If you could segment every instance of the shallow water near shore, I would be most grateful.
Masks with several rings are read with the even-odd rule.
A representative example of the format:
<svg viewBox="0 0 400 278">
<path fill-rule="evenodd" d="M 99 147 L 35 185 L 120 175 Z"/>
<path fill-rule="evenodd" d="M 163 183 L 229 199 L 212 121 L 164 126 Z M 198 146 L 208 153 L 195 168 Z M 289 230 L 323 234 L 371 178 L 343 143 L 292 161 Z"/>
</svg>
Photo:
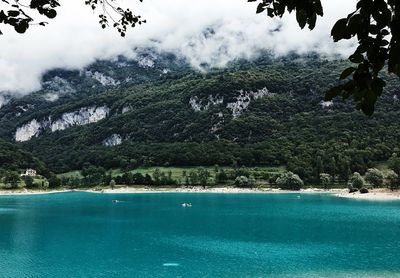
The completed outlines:
<svg viewBox="0 0 400 278">
<path fill-rule="evenodd" d="M 23 196 L 0 196 L 0 277 L 400 277 L 400 202 L 372 202 L 337 198 L 328 194 L 206 194 L 185 193 L 117 194 L 64 193 L 60 194 Z M 180 204 L 191 202 L 193 207 L 184 208 Z"/>
</svg>

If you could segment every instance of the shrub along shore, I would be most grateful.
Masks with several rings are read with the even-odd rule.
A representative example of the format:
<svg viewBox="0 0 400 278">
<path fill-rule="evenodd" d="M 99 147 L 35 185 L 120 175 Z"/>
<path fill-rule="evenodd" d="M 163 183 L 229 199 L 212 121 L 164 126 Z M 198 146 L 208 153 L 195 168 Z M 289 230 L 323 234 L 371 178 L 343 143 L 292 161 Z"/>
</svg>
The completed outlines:
<svg viewBox="0 0 400 278">
<path fill-rule="evenodd" d="M 350 176 L 347 181 L 340 180 L 338 176 L 333 176 L 327 173 L 321 173 L 319 184 L 305 184 L 299 176 L 281 167 L 221 167 L 217 165 L 213 167 L 156 167 L 106 171 L 104 168 L 89 165 L 80 171 L 76 171 L 58 175 L 42 176 L 22 176 L 15 172 L 3 174 L 2 183 L 0 183 L 0 191 L 7 193 L 39 193 L 56 192 L 68 190 L 82 190 L 92 192 L 102 191 L 107 193 L 109 191 L 118 193 L 155 192 L 219 192 L 223 193 L 260 192 L 273 192 L 290 191 L 335 193 L 342 197 L 371 196 L 370 192 L 376 195 L 395 196 L 399 183 L 399 178 L 394 170 L 399 170 L 394 166 L 392 170 L 382 171 L 375 168 L 369 168 L 364 176 L 356 172 Z M 340 189 L 335 191 L 331 189 Z"/>
</svg>

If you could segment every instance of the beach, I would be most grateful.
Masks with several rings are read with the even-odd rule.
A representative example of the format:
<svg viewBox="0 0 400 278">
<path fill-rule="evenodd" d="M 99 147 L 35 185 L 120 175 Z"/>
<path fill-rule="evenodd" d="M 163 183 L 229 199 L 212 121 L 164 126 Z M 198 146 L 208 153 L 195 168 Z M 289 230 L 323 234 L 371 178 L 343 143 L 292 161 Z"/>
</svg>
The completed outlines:
<svg viewBox="0 0 400 278">
<path fill-rule="evenodd" d="M 339 188 L 335 189 L 306 188 L 299 191 L 290 191 L 273 188 L 254 188 L 222 187 L 209 187 L 205 189 L 201 187 L 117 187 L 113 189 L 109 188 L 97 187 L 98 188 L 80 189 L 75 189 L 39 190 L 26 189 L 4 190 L 0 190 L 0 195 L 27 195 L 50 194 L 74 192 L 83 192 L 101 194 L 128 194 L 151 193 L 213 193 L 236 194 L 249 194 L 253 193 L 268 194 L 291 193 L 296 194 L 331 194 L 337 197 L 362 200 L 379 201 L 387 201 L 400 200 L 400 191 L 391 191 L 388 189 L 373 189 L 368 193 L 362 194 L 358 192 L 353 193 L 349 193 L 347 189 Z"/>
<path fill-rule="evenodd" d="M 341 198 L 346 198 L 363 200 L 380 201 L 391 201 L 400 200 L 400 191 L 392 191 L 388 189 L 382 188 L 378 189 L 373 189 L 368 192 L 370 193 L 361 194 L 360 192 L 348 193 L 347 191 L 340 193 L 334 195 Z"/>
<path fill-rule="evenodd" d="M 293 191 L 283 190 L 275 188 L 249 188 L 227 187 L 209 187 L 205 189 L 201 187 L 178 187 L 174 188 L 168 187 L 161 188 L 147 187 L 140 188 L 126 187 L 112 189 L 108 188 L 100 190 L 88 190 L 88 192 L 105 193 L 161 193 L 165 192 L 178 193 L 225 193 L 229 194 L 248 193 L 308 193 L 327 193 L 338 194 L 344 191 L 341 189 L 323 190 L 325 189 L 311 188 L 303 189 L 299 191 Z"/>
<path fill-rule="evenodd" d="M 0 189 L 0 196 L 5 195 L 11 195 L 9 196 L 16 195 L 34 195 L 53 194 L 62 193 L 73 192 L 74 190 L 61 189 L 57 190 L 50 190 L 36 189 L 38 190 L 27 189 L 23 188 L 25 189 L 14 189 L 10 190 L 4 189 Z"/>
<path fill-rule="evenodd" d="M 0 195 L 26 195 L 49 194 L 73 192 L 82 192 L 102 194 L 124 194 L 147 193 L 224 193 L 228 194 L 251 193 L 263 193 L 267 194 L 278 193 L 320 193 L 341 194 L 345 193 L 343 189 L 332 189 L 328 190 L 315 188 L 310 188 L 302 189 L 299 191 L 290 191 L 273 188 L 253 188 L 223 187 L 209 187 L 205 189 L 198 186 L 192 187 L 117 187 L 113 189 L 106 187 L 98 187 L 86 189 L 59 189 L 55 190 L 45 189 L 36 189 L 38 190 L 28 189 L 0 190 Z"/>
</svg>

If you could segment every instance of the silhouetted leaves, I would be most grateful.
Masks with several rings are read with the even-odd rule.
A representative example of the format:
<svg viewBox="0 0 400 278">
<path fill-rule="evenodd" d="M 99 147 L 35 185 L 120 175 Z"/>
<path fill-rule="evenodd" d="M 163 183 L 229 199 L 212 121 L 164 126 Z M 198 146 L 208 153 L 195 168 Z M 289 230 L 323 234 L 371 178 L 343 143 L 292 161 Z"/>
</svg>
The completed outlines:
<svg viewBox="0 0 400 278">
<path fill-rule="evenodd" d="M 122 37 L 124 37 L 127 31 L 127 28 L 130 27 L 134 28 L 137 24 L 142 25 L 140 24 L 146 23 L 146 20 L 142 20 L 140 15 L 136 15 L 129 9 L 124 9 L 115 4 L 116 0 L 85 0 L 85 4 L 90 6 L 94 11 L 98 5 L 102 6 L 103 12 L 100 16 L 99 14 L 100 19 L 99 23 L 104 30 L 108 26 L 111 19 L 113 28 L 116 28 Z M 117 20 L 113 18 L 107 8 L 111 10 L 119 19 Z M 139 0 L 141 2 L 143 1 Z"/>
<path fill-rule="evenodd" d="M 25 33 L 31 24 L 35 24 L 33 18 L 27 14 L 26 10 L 35 10 L 40 14 L 50 19 L 57 17 L 57 12 L 55 8 L 59 7 L 60 5 L 58 0 L 31 0 L 29 4 L 20 4 L 18 0 L 11 3 L 5 0 L 1 0 L 4 5 L 9 6 L 9 10 L 0 10 L 0 24 L 10 25 L 14 27 L 15 31 L 19 33 Z M 117 29 L 121 36 L 125 36 L 128 27 L 135 27 L 138 23 L 139 25 L 147 21 L 141 19 L 141 16 L 134 15 L 132 11 L 128 9 L 124 9 L 118 6 L 117 0 L 85 0 L 85 4 L 90 6 L 94 10 L 101 7 L 100 24 L 103 29 L 107 27 L 110 19 L 113 23 L 112 26 Z M 45 26 L 46 22 L 39 22 L 38 25 Z"/>
<path fill-rule="evenodd" d="M 378 75 L 387 62 L 389 72 L 399 75 L 400 49 L 398 42 L 398 28 L 399 22 L 396 21 L 394 1 L 388 1 L 388 3 L 382 0 L 369 1 L 360 0 L 357 5 L 357 9 L 354 13 L 349 14 L 347 18 L 340 19 L 334 26 L 331 33 L 334 41 L 339 41 L 343 39 L 350 39 L 357 36 L 359 45 L 356 50 L 348 59 L 353 63 L 358 64 L 357 69 L 353 71 L 354 88 L 348 89 L 344 87 L 345 95 L 353 95 L 354 99 L 358 102 L 357 107 L 362 110 L 365 114 L 370 115 L 373 113 L 375 104 L 379 96 L 382 94 L 385 83 Z M 346 70 L 340 76 L 348 76 Z M 392 35 L 390 41 L 384 37 Z"/>
<path fill-rule="evenodd" d="M 270 17 L 276 17 L 274 16 L 282 17 L 287 10 L 290 14 L 292 11 L 296 11 L 296 18 L 299 24 L 302 29 L 307 25 L 310 30 L 314 29 L 317 20 L 317 16 L 323 16 L 323 11 L 322 6 L 319 0 L 305 0 L 301 1 L 285 0 L 248 0 L 248 2 L 260 2 L 257 7 L 257 13 L 261 13 L 267 10 L 267 15 Z"/>
</svg>

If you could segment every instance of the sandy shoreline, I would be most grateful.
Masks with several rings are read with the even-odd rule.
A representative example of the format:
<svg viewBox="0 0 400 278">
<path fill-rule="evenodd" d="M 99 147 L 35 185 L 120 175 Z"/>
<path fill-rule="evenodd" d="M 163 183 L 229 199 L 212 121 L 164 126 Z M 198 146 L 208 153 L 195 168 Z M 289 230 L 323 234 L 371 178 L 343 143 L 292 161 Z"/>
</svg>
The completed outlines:
<svg viewBox="0 0 400 278">
<path fill-rule="evenodd" d="M 65 189 L 59 190 L 30 190 L 24 189 L 8 190 L 4 190 L 0 189 L 0 196 L 4 196 L 23 195 L 35 195 L 54 194 L 61 193 L 74 192 L 74 190 L 63 190 Z"/>
<path fill-rule="evenodd" d="M 341 198 L 358 199 L 356 200 L 387 201 L 400 200 L 400 191 L 396 191 L 392 192 L 387 189 L 375 189 L 365 194 L 360 194 L 359 192 L 353 193 L 348 193 L 347 189 L 333 189 L 327 190 L 315 188 L 309 188 L 298 191 L 287 191 L 278 189 L 266 188 L 249 189 L 232 187 L 215 187 L 204 189 L 200 187 L 180 187 L 174 188 L 170 187 L 162 188 L 138 187 L 118 187 L 113 190 L 110 188 L 99 188 L 76 190 L 65 189 L 55 190 L 30 190 L 26 189 L 10 190 L 0 190 L 0 196 L 25 195 L 55 194 L 59 193 L 80 192 L 103 194 L 129 194 L 152 193 L 213 193 L 236 194 L 247 194 L 251 193 L 272 194 L 286 193 L 301 194 L 331 194 L 334 196 Z"/>
<path fill-rule="evenodd" d="M 280 193 L 325 193 L 338 194 L 343 193 L 343 189 L 324 190 L 315 188 L 303 189 L 299 191 L 290 191 L 268 188 L 257 188 L 253 189 L 230 187 L 215 187 L 204 189 L 200 187 L 179 187 L 175 188 L 169 187 L 162 188 L 140 187 L 118 187 L 113 190 L 109 188 L 77 189 L 77 190 L 66 189 L 54 190 L 30 190 L 26 189 L 6 190 L 0 190 L 0 195 L 29 195 L 50 194 L 74 192 L 81 192 L 102 194 L 100 193 L 109 194 L 124 194 L 147 193 L 224 193 L 228 194 L 249 193 L 264 193 L 268 194 L 275 193 L 279 194 Z"/>
<path fill-rule="evenodd" d="M 360 194 L 359 192 L 352 193 L 344 192 L 337 194 L 334 195 L 341 198 L 347 198 L 360 200 L 383 201 L 393 201 L 400 200 L 400 191 L 391 191 L 387 189 L 373 189 L 368 193 L 364 194 Z"/>
<path fill-rule="evenodd" d="M 103 193 L 110 194 L 121 194 L 144 193 L 225 193 L 229 194 L 246 193 L 339 193 L 343 191 L 333 190 L 335 191 L 330 191 L 319 189 L 305 189 L 298 191 L 289 191 L 277 189 L 267 188 L 260 188 L 250 189 L 246 188 L 226 187 L 215 187 L 204 189 L 200 187 L 189 187 L 167 188 L 133 188 L 125 187 L 123 188 L 119 188 L 112 190 L 108 188 L 100 191 L 90 190 L 85 192 Z"/>
</svg>

